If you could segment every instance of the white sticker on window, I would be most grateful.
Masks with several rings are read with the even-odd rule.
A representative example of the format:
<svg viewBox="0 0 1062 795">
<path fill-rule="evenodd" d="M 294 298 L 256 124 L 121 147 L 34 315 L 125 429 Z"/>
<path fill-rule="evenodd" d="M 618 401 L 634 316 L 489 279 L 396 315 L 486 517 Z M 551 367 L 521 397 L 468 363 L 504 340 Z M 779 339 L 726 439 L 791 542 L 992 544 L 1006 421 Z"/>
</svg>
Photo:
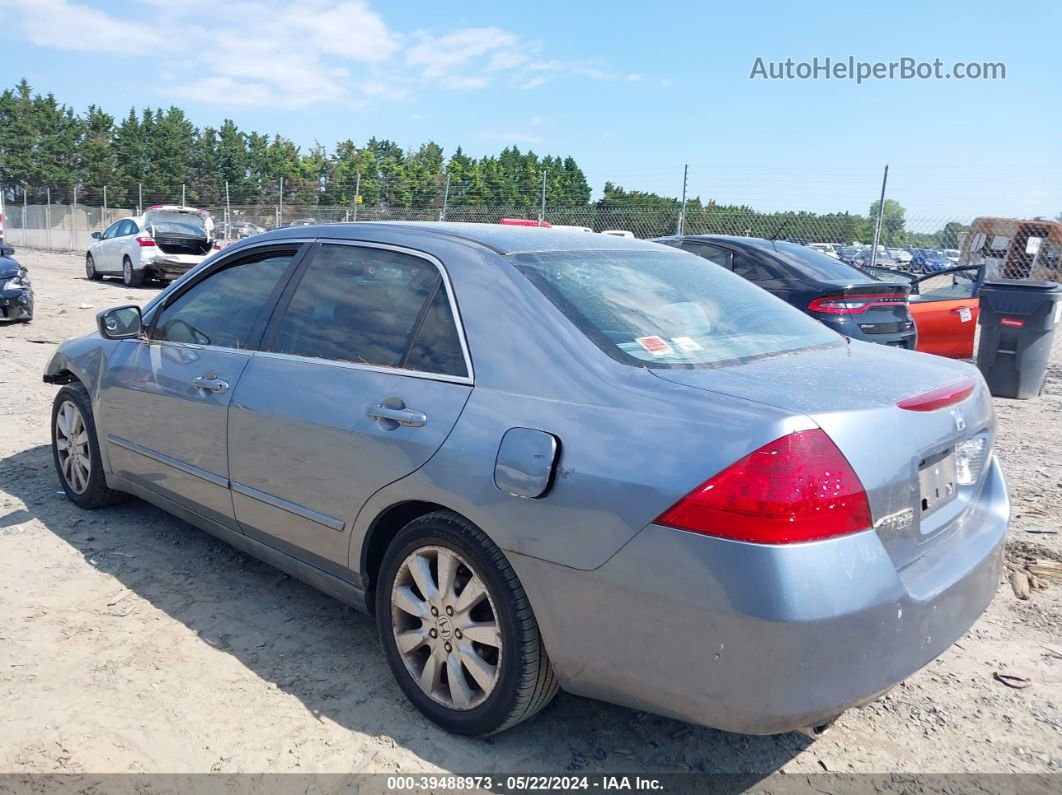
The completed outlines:
<svg viewBox="0 0 1062 795">
<path fill-rule="evenodd" d="M 972 318 L 972 313 L 970 307 L 961 307 L 959 310 L 959 315 L 960 321 L 964 323 L 969 322 Z"/>
<path fill-rule="evenodd" d="M 685 353 L 690 353 L 702 351 L 703 347 L 692 338 L 687 336 L 671 337 L 671 344 L 679 351 Z"/>
</svg>

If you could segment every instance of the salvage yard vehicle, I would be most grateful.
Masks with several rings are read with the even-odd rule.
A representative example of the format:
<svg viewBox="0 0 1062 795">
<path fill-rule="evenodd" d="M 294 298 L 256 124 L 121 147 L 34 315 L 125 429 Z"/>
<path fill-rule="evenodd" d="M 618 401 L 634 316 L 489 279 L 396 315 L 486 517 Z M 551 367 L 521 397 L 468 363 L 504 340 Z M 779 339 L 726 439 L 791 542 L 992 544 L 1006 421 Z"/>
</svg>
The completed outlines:
<svg viewBox="0 0 1062 795">
<path fill-rule="evenodd" d="M 139 287 L 151 278 L 166 282 L 175 280 L 222 246 L 215 238 L 213 222 L 208 211 L 173 205 L 157 205 L 150 208 L 141 216 L 127 218 L 114 222 L 104 231 L 91 233 L 95 241 L 88 249 L 85 262 L 86 277 L 95 281 L 111 275 L 121 276 L 125 286 Z"/>
<path fill-rule="evenodd" d="M 29 322 L 33 319 L 34 295 L 27 269 L 14 259 L 15 248 L 0 240 L 0 321 L 16 321 Z"/>
<path fill-rule="evenodd" d="M 231 245 L 147 303 L 101 311 L 96 331 L 60 344 L 43 378 L 59 387 L 51 419 L 55 467 L 66 496 L 83 509 L 103 508 L 132 493 L 374 616 L 386 659 L 403 692 L 432 722 L 459 734 L 482 735 L 503 730 L 536 713 L 560 689 L 727 730 L 758 734 L 824 726 L 848 707 L 871 699 L 937 657 L 975 622 L 996 592 L 1010 504 L 994 452 L 995 418 L 985 382 L 971 365 L 844 338 L 730 271 L 676 249 L 621 237 L 486 224 L 358 223 L 278 230 Z"/>
<path fill-rule="evenodd" d="M 1022 279 L 1062 281 L 1062 223 L 1040 220 L 1024 220 L 989 217 L 979 217 L 974 220 L 964 235 L 958 265 L 983 267 L 986 279 Z"/>
<path fill-rule="evenodd" d="M 911 349 L 916 348 L 916 329 L 907 304 L 908 288 L 900 282 L 890 283 L 868 278 L 862 271 L 810 247 L 783 241 L 715 235 L 659 237 L 656 241 L 696 254 L 751 281 L 845 336 L 886 345 Z"/>
</svg>

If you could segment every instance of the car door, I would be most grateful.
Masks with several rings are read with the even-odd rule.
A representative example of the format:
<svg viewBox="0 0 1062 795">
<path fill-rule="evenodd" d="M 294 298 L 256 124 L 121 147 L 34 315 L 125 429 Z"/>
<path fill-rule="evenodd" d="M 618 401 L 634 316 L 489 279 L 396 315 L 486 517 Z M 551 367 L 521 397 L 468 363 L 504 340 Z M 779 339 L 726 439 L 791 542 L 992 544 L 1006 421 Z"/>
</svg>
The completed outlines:
<svg viewBox="0 0 1062 795">
<path fill-rule="evenodd" d="M 133 219 L 126 219 L 122 223 L 115 240 L 114 271 L 122 274 L 124 259 L 128 256 L 135 267 L 139 262 L 140 257 L 139 244 L 136 239 L 140 229 Z"/>
<path fill-rule="evenodd" d="M 230 256 L 171 295 L 152 313 L 144 338 L 119 343 L 102 375 L 99 409 L 112 471 L 229 527 L 236 528 L 229 489 L 226 438 L 227 415 L 232 394 L 265 327 L 268 315 L 294 268 L 299 245 L 265 247 Z"/>
<path fill-rule="evenodd" d="M 95 270 L 99 273 L 110 273 L 119 268 L 113 264 L 115 256 L 115 239 L 124 221 L 120 220 L 113 223 L 104 231 L 99 240 L 90 249 L 93 258 Z"/>
<path fill-rule="evenodd" d="M 473 387 L 471 366 L 450 284 L 441 263 L 421 253 L 365 243 L 324 242 L 314 247 L 275 313 L 261 351 L 252 357 L 236 389 L 229 420 L 230 473 L 236 517 L 244 533 L 328 571 L 341 574 L 347 569 L 351 527 L 359 510 L 374 492 L 419 468 L 436 452 L 454 426 Z"/>
<path fill-rule="evenodd" d="M 979 311 L 978 288 L 982 270 L 977 267 L 962 267 L 929 274 L 914 280 L 909 305 L 917 330 L 917 350 L 951 358 L 968 359 L 974 356 L 974 343 Z"/>
</svg>

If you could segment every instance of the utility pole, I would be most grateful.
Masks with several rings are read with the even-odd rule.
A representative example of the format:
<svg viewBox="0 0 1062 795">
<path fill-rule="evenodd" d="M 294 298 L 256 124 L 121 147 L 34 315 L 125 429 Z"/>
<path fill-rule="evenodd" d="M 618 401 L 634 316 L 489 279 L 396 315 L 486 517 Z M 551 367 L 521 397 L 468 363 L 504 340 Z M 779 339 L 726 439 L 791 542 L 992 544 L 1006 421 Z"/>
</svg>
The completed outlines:
<svg viewBox="0 0 1062 795">
<path fill-rule="evenodd" d="M 683 235 L 684 231 L 686 204 L 688 178 L 688 163 L 684 167 L 684 172 L 682 194 L 681 202 L 676 234 Z"/>
<path fill-rule="evenodd" d="M 71 206 L 70 248 L 73 250 L 77 248 L 76 242 L 77 226 L 77 195 L 78 187 L 75 183 L 73 190 Z"/>
<path fill-rule="evenodd" d="M 277 227 L 281 226 L 283 222 L 283 199 L 284 177 L 279 177 L 279 197 Z"/>
<path fill-rule="evenodd" d="M 546 197 L 546 180 L 547 174 L 545 169 L 543 169 L 542 174 L 541 199 L 540 204 L 540 208 L 538 220 L 538 224 L 541 228 L 544 222 Z"/>
<path fill-rule="evenodd" d="M 47 248 L 52 248 L 51 231 L 51 210 L 50 187 L 46 188 L 46 211 L 45 216 Z"/>
<path fill-rule="evenodd" d="M 231 212 L 230 195 L 229 182 L 225 181 L 225 219 L 226 227 L 225 236 L 226 242 L 230 237 L 231 227 L 232 221 Z"/>
<path fill-rule="evenodd" d="M 357 221 L 358 206 L 361 200 L 360 188 L 361 175 L 359 171 L 356 176 L 356 182 L 354 206 L 353 222 Z"/>
<path fill-rule="evenodd" d="M 23 204 L 22 227 L 22 244 L 26 246 L 27 238 L 28 216 L 28 193 L 24 185 L 23 190 Z"/>
<path fill-rule="evenodd" d="M 186 206 L 186 184 L 182 183 L 181 206 L 184 207 Z"/>
<path fill-rule="evenodd" d="M 138 196 L 137 215 L 141 215 L 143 211 L 143 204 L 142 181 L 138 185 Z"/>
<path fill-rule="evenodd" d="M 443 201 L 439 216 L 439 222 L 445 221 L 448 201 L 448 197 L 450 186 L 450 175 L 447 170 L 444 191 Z"/>
<path fill-rule="evenodd" d="M 107 216 L 107 187 L 105 184 L 103 187 L 103 193 L 101 217 L 101 222 L 102 228 L 106 228 L 107 224 L 106 222 Z"/>
<path fill-rule="evenodd" d="M 870 262 L 872 269 L 876 264 L 877 255 L 883 218 L 883 213 L 888 171 L 888 164 L 885 165 L 878 210 L 873 237 L 873 243 Z"/>
</svg>

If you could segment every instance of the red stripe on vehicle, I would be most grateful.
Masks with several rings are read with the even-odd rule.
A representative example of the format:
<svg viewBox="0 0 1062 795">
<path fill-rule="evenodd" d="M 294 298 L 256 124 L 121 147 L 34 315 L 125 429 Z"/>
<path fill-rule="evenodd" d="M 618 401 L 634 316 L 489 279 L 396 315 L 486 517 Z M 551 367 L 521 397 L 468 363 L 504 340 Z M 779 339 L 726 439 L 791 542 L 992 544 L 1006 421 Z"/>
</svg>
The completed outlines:
<svg viewBox="0 0 1062 795">
<path fill-rule="evenodd" d="M 975 383 L 971 379 L 966 379 L 961 382 L 931 390 L 905 399 L 896 404 L 902 409 L 914 411 L 931 411 L 961 402 L 969 396 L 975 387 Z"/>
</svg>

